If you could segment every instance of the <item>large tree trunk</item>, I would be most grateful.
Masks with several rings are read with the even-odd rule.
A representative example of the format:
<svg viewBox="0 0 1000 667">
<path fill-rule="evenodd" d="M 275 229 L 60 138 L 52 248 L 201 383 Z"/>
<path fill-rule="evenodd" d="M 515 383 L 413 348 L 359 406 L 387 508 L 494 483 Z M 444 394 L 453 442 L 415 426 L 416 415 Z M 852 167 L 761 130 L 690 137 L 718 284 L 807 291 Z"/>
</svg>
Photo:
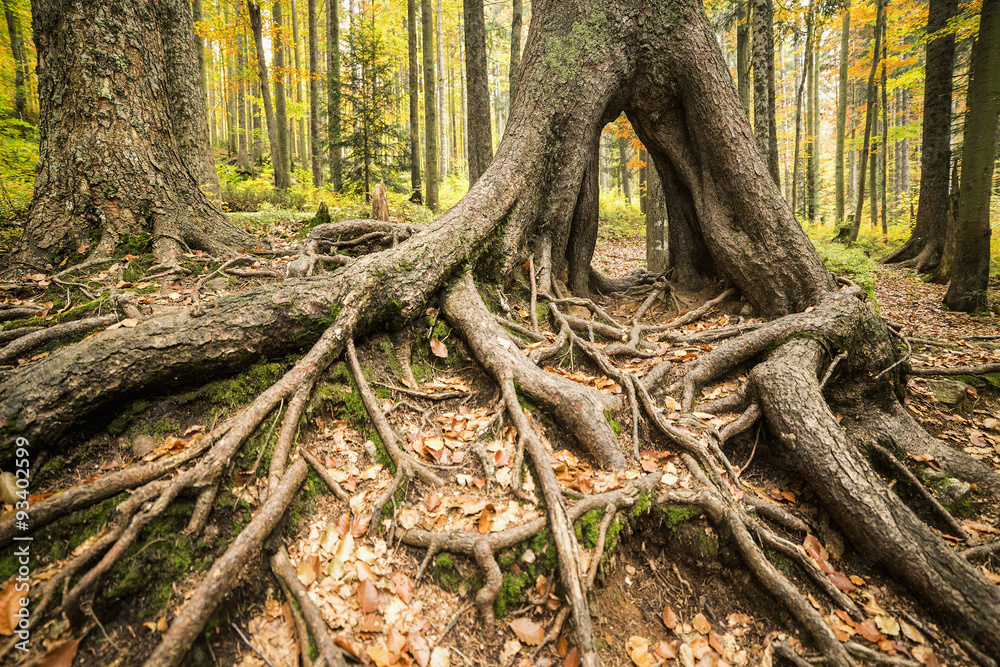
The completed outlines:
<svg viewBox="0 0 1000 667">
<path fill-rule="evenodd" d="M 671 255 L 676 225 L 717 276 L 739 290 L 758 312 L 784 316 L 703 355 L 680 380 L 686 412 L 705 382 L 749 365 L 747 400 L 761 410 L 786 459 L 818 495 L 859 552 L 904 583 L 946 622 L 993 654 L 1000 653 L 1000 591 L 925 525 L 876 475 L 864 454 L 865 439 L 838 423 L 833 410 L 848 416 L 844 421 L 878 425 L 896 442 L 923 432 L 894 412 L 893 384 L 885 372 L 898 361 L 893 338 L 874 308 L 852 288 L 839 291 L 769 174 L 703 8 L 687 1 L 602 0 L 570 6 L 557 0 L 536 0 L 516 101 L 495 159 L 460 202 L 427 227 L 396 227 L 406 238 L 378 253 L 361 256 L 333 274 L 295 279 L 140 322 L 136 328 L 107 331 L 13 371 L 0 381 L 0 423 L 41 448 L 64 442 L 83 419 L 106 420 L 112 407 L 148 389 L 204 380 L 208 375 L 244 366 L 264 355 L 285 354 L 320 338 L 324 360 L 346 349 L 356 365 L 351 337 L 402 325 L 424 312 L 429 301 L 447 287 L 442 309 L 471 347 L 475 358 L 502 384 L 514 420 L 520 415 L 515 386 L 535 397 L 600 465 L 616 468 L 624 459 L 602 413 L 614 403 L 587 391 L 570 411 L 562 389 L 520 353 L 483 308 L 467 270 L 481 281 L 508 281 L 531 254 L 541 260 L 540 275 L 560 276 L 574 257 L 591 252 L 592 217 L 581 218 L 581 210 L 593 211 L 597 139 L 605 123 L 625 112 L 663 179 L 671 220 Z M 822 621 L 813 634 L 829 665 L 848 666 L 844 650 Z M 654 405 L 644 412 L 689 455 L 703 445 L 664 424 Z M 651 404 L 658 377 L 651 372 L 641 381 L 623 373 L 621 382 Z M 256 409 L 267 415 L 289 391 L 276 385 L 261 395 Z M 575 597 L 572 610 L 578 633 L 585 639 L 590 630 L 584 597 Z M 575 581 L 564 546 L 558 546 L 562 581 Z M 550 517 L 560 518 L 559 490 L 545 498 Z M 580 639 L 584 666 L 598 664 L 593 646 Z M 732 533 L 744 550 L 754 547 L 745 527 Z M 342 233 L 345 227 L 319 225 L 311 234 Z M 797 619 L 814 613 L 799 594 Z M 754 569 L 774 585 L 774 567 Z M 558 281 L 543 281 L 542 292 L 557 291 Z M 734 493 L 723 504 L 739 503 Z M 719 471 L 705 458 L 705 469 Z"/>
<path fill-rule="evenodd" d="M 154 249 L 162 261 L 176 265 L 182 243 L 223 256 L 257 243 L 229 223 L 199 186 L 218 192 L 218 180 L 209 177 L 207 128 L 194 55 L 190 5 L 186 0 L 167 0 L 128 8 L 97 18 L 100 3 L 67 8 L 60 2 L 34 2 L 33 7 L 38 54 L 44 76 L 40 78 L 40 146 L 35 191 L 23 237 L 6 260 L 7 270 L 50 269 L 71 253 L 90 250 L 92 257 L 109 257 L 125 236 L 145 234 L 154 238 Z M 89 45 L 100 41 L 107 56 L 98 59 L 86 57 Z M 187 29 L 179 25 L 162 26 L 170 21 L 186 21 Z M 185 52 L 190 59 L 186 68 L 179 61 Z M 167 35 L 176 42 L 167 47 L 163 39 Z M 191 108 L 177 109 L 179 103 L 189 104 Z"/>
<path fill-rule="evenodd" d="M 468 93 L 468 132 L 468 166 L 470 187 L 480 177 L 493 159 L 487 66 L 485 22 L 483 4 L 483 0 L 464 0 L 466 77 Z"/>
<path fill-rule="evenodd" d="M 979 34 L 972 50 L 971 73 L 967 102 L 968 108 L 964 130 L 961 177 L 958 207 L 955 219 L 955 260 L 949 288 L 944 301 L 950 309 L 960 311 L 986 310 L 990 262 L 990 207 L 998 120 L 1000 116 L 1000 0 L 984 0 L 981 14 Z"/>
<path fill-rule="evenodd" d="M 882 260 L 886 263 L 907 261 L 916 258 L 917 271 L 926 272 L 934 270 L 941 260 L 950 205 L 949 188 L 951 149 L 952 94 L 955 53 L 955 32 L 946 29 L 950 20 L 957 14 L 958 0 L 929 0 L 927 27 L 928 40 L 926 50 L 920 181 L 916 221 L 910 238 L 905 245 Z"/>
</svg>

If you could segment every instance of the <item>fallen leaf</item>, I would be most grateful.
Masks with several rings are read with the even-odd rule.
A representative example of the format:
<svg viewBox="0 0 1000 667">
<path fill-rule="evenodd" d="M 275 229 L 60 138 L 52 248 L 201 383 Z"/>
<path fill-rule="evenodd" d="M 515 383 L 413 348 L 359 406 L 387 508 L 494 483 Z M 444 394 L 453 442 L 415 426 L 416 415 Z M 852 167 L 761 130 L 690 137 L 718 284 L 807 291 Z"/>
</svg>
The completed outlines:
<svg viewBox="0 0 1000 667">
<path fill-rule="evenodd" d="M 396 572 L 393 578 L 396 594 L 404 603 L 409 604 L 413 597 L 414 589 L 413 583 L 409 576 L 401 572 Z"/>
<path fill-rule="evenodd" d="M 420 667 L 427 667 L 430 660 L 430 648 L 424 636 L 412 630 L 411 629 L 407 636 L 410 652 L 416 660 Z"/>
<path fill-rule="evenodd" d="M 670 606 L 665 606 L 662 613 L 663 620 L 666 627 L 671 630 L 675 629 L 678 623 L 678 619 L 676 614 Z"/>
<path fill-rule="evenodd" d="M 432 652 L 429 664 L 429 667 L 450 667 L 450 653 L 447 648 L 435 647 Z"/>
<path fill-rule="evenodd" d="M 436 338 L 434 338 L 429 341 L 430 349 L 434 355 L 440 358 L 446 358 L 448 355 L 448 350 L 446 345 Z"/>
<path fill-rule="evenodd" d="M 359 583 L 357 593 L 358 600 L 362 613 L 368 614 L 375 612 L 378 606 L 378 591 L 374 584 L 369 579 Z"/>
<path fill-rule="evenodd" d="M 648 652 L 648 639 L 638 636 L 632 636 L 627 641 L 625 645 L 626 651 L 633 663 L 639 667 L 652 667 L 658 662 L 656 658 Z"/>
<path fill-rule="evenodd" d="M 703 614 L 699 613 L 693 618 L 691 623 L 695 630 L 697 630 L 700 634 L 704 635 L 709 633 L 711 629 L 711 624 Z"/>
<path fill-rule="evenodd" d="M 316 579 L 316 574 L 311 565 L 305 560 L 299 562 L 296 571 L 296 575 L 300 582 L 306 587 L 310 586 Z"/>
<path fill-rule="evenodd" d="M 66 641 L 51 649 L 38 661 L 38 667 L 70 667 L 77 653 L 80 639 Z"/>
<path fill-rule="evenodd" d="M 660 658 L 665 660 L 668 659 L 673 659 L 677 657 L 677 651 L 674 644 L 666 641 L 660 640 L 656 645 L 653 652 Z"/>
<path fill-rule="evenodd" d="M 883 633 L 890 636 L 898 636 L 900 630 L 900 626 L 896 619 L 888 615 L 880 615 L 875 617 L 875 622 L 879 630 Z"/>
<path fill-rule="evenodd" d="M 504 643 L 503 648 L 499 656 L 499 663 L 505 666 L 519 653 L 522 647 L 521 643 L 516 639 L 510 639 Z"/>
<path fill-rule="evenodd" d="M 563 663 L 563 667 L 580 667 L 582 659 L 580 652 L 576 646 L 567 653 Z"/>
<path fill-rule="evenodd" d="M 940 664 L 932 649 L 926 646 L 917 646 L 912 649 L 913 657 L 919 662 L 927 667 L 939 667 Z"/>
<path fill-rule="evenodd" d="M 842 572 L 835 572 L 827 575 L 829 580 L 838 588 L 845 593 L 849 593 L 857 588 Z"/>
<path fill-rule="evenodd" d="M 538 623 L 526 618 L 519 618 L 509 623 L 509 626 L 516 636 L 523 642 L 531 646 L 536 646 L 542 642 L 545 636 L 544 630 Z"/>
<path fill-rule="evenodd" d="M 18 619 L 15 614 L 22 608 L 19 599 L 27 594 L 25 593 L 20 594 L 15 590 L 16 582 L 12 579 L 0 593 L 0 635 L 8 636 L 12 636 L 17 626 Z"/>
<path fill-rule="evenodd" d="M 859 634 L 871 643 L 877 643 L 887 637 L 879 631 L 874 619 L 868 619 L 859 624 L 855 627 Z"/>
<path fill-rule="evenodd" d="M 900 619 L 899 622 L 901 630 L 904 636 L 911 641 L 918 644 L 925 644 L 925 639 L 921 633 L 913 626 L 908 623 L 904 620 Z"/>
<path fill-rule="evenodd" d="M 358 538 L 365 534 L 369 525 L 371 518 L 371 512 L 365 512 L 361 514 L 353 516 L 350 523 L 350 533 L 354 538 Z"/>
<path fill-rule="evenodd" d="M 383 647 L 369 647 L 365 650 L 369 656 L 377 667 L 389 667 L 396 662 L 391 657 L 390 651 Z"/>
</svg>

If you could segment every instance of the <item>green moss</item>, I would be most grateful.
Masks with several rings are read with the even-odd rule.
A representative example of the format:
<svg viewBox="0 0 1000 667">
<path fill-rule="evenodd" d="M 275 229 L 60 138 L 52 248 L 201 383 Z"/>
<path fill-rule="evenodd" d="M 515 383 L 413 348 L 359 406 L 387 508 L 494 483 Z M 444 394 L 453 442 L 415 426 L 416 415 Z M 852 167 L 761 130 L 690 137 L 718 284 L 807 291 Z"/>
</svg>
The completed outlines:
<svg viewBox="0 0 1000 667">
<path fill-rule="evenodd" d="M 614 432 L 616 436 L 620 435 L 622 431 L 622 425 L 618 420 L 613 417 L 614 413 L 610 411 L 605 411 L 604 414 L 606 420 Z"/>
<path fill-rule="evenodd" d="M 252 400 L 269 387 L 280 379 L 284 372 L 284 364 L 277 362 L 268 362 L 264 357 L 246 371 L 233 379 L 212 383 L 210 390 L 210 399 L 213 403 L 227 406 L 231 408 L 240 406 Z"/>
<path fill-rule="evenodd" d="M 152 424 L 147 424 L 142 428 L 141 433 L 147 434 L 156 437 L 163 437 L 169 434 L 176 433 L 181 428 L 178 424 L 168 419 L 162 419 Z"/>
<path fill-rule="evenodd" d="M 719 548 L 718 538 L 714 534 L 710 534 L 706 532 L 701 532 L 699 535 L 699 541 L 702 553 L 702 555 L 713 559 L 718 556 Z"/>
<path fill-rule="evenodd" d="M 444 553 L 436 557 L 430 570 L 431 575 L 442 589 L 452 592 L 457 590 L 462 578 L 458 572 L 455 562 L 450 554 Z"/>
<path fill-rule="evenodd" d="M 125 433 L 138 415 L 147 410 L 149 406 L 149 402 L 143 399 L 134 401 L 117 417 L 116 417 L 107 428 L 108 433 L 113 436 L 117 436 Z"/>
<path fill-rule="evenodd" d="M 694 508 L 683 506 L 669 505 L 659 507 L 660 511 L 665 515 L 664 520 L 665 527 L 671 534 L 675 532 L 678 524 L 695 518 L 700 515 L 700 511 Z"/>
<path fill-rule="evenodd" d="M 521 572 L 516 574 L 512 573 L 506 574 L 503 578 L 500 589 L 494 602 L 494 612 L 497 618 L 503 618 L 511 611 L 521 605 L 524 598 L 524 588 L 530 588 L 534 583 L 535 579 L 527 572 Z"/>
<path fill-rule="evenodd" d="M 637 517 L 644 513 L 648 512 L 652 505 L 648 492 L 642 491 L 632 510 L 632 516 Z"/>
<path fill-rule="evenodd" d="M 390 336 L 384 335 L 380 337 L 380 344 L 387 359 L 388 368 L 397 378 L 402 379 L 403 375 L 402 366 L 396 354 L 394 345 Z"/>
<path fill-rule="evenodd" d="M 604 509 L 593 509 L 581 516 L 574 525 L 577 540 L 583 543 L 587 549 L 592 549 L 596 546 L 599 535 L 599 527 L 604 514 Z"/>
</svg>

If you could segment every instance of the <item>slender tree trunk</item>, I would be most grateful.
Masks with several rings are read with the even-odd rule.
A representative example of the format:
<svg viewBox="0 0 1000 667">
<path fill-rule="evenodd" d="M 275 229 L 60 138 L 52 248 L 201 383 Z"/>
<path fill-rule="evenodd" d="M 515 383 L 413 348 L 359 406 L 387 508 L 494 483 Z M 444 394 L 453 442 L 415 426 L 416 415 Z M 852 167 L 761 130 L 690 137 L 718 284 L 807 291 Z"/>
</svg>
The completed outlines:
<svg viewBox="0 0 1000 667">
<path fill-rule="evenodd" d="M 208 90 L 207 65 L 205 51 L 205 40 L 195 29 L 195 41 L 203 100 L 206 111 L 208 108 Z M 193 0 L 193 20 L 195 24 L 203 22 L 203 0 Z"/>
<path fill-rule="evenodd" d="M 263 100 L 263 94 L 258 80 L 254 85 L 254 98 L 250 106 L 252 122 L 251 126 L 252 130 L 252 135 L 250 143 L 251 147 L 251 166 L 254 172 L 256 172 L 257 166 L 261 163 L 263 154 L 263 134 L 264 130 L 262 122 L 260 105 L 257 101 L 257 98 Z"/>
<path fill-rule="evenodd" d="M 805 99 L 806 107 L 806 118 L 804 142 L 804 206 L 806 219 L 811 223 L 815 221 L 815 199 L 816 195 L 814 173 L 814 162 L 816 147 L 816 116 L 815 112 L 816 102 L 816 43 L 818 36 L 814 17 L 812 47 L 806 54 L 806 72 L 807 70 Z"/>
<path fill-rule="evenodd" d="M 737 57 L 737 85 L 739 97 L 748 116 L 750 112 L 750 6 L 750 0 L 738 0 L 737 29 L 736 33 L 737 41 L 736 53 Z"/>
<path fill-rule="evenodd" d="M 520 67 L 521 45 L 521 37 L 523 13 L 522 0 L 512 0 L 511 44 L 509 72 L 509 87 L 510 105 L 512 108 L 516 98 L 517 82 L 518 72 Z"/>
<path fill-rule="evenodd" d="M 836 132 L 835 177 L 835 216 L 837 225 L 843 225 L 845 216 L 845 151 L 848 85 L 848 68 L 850 25 L 850 7 L 843 12 L 839 60 L 839 73 Z"/>
<path fill-rule="evenodd" d="M 276 174 L 278 169 L 277 162 L 281 162 L 281 168 L 287 175 L 290 163 L 289 158 L 288 123 L 286 107 L 286 93 L 284 80 L 286 72 L 282 1 L 273 2 L 272 9 L 272 33 L 271 38 L 273 57 L 273 66 L 275 121 L 277 128 L 277 145 L 272 144 L 272 161 Z M 286 187 L 290 183 L 286 181 Z"/>
<path fill-rule="evenodd" d="M 410 166 L 411 188 L 422 202 L 420 135 L 419 128 L 419 99 L 417 29 L 416 12 L 417 0 L 407 0 L 408 65 L 409 124 L 410 128 Z"/>
<path fill-rule="evenodd" d="M 987 294 L 990 263 L 990 206 L 998 121 L 1000 117 L 1000 0 L 984 0 L 981 12 L 979 34 L 972 48 L 971 73 L 967 102 L 968 109 L 964 129 L 960 191 L 957 213 L 955 217 L 954 246 L 955 257 L 950 284 L 944 303 L 953 310 L 969 312 L 988 309 Z"/>
<path fill-rule="evenodd" d="M 887 218 L 888 160 L 888 142 L 889 110 L 887 98 L 887 69 L 888 65 L 887 48 L 887 32 L 886 21 L 883 21 L 881 82 L 882 92 L 882 137 L 880 154 L 881 160 L 881 218 L 883 241 L 887 238 L 888 233 Z"/>
<path fill-rule="evenodd" d="M 290 0 L 290 5 L 294 50 L 295 74 L 296 101 L 302 109 L 303 99 L 302 69 L 301 58 L 301 44 L 300 39 L 298 13 L 295 0 Z M 304 169 L 307 161 L 306 130 L 306 119 L 300 116 L 297 120 L 298 130 L 296 138 L 298 158 Z"/>
<path fill-rule="evenodd" d="M 821 53 L 820 49 L 823 33 L 821 24 L 818 28 L 814 25 L 814 44 L 812 56 L 812 75 L 811 79 L 812 93 L 810 98 L 812 109 L 812 127 L 810 131 L 809 170 L 810 187 L 809 210 L 809 221 L 815 224 L 820 203 L 821 190 L 820 185 L 821 125 L 819 86 L 820 62 Z"/>
<path fill-rule="evenodd" d="M 227 50 L 226 57 L 226 84 L 225 88 L 226 110 L 226 127 L 228 156 L 232 157 L 237 154 L 237 119 L 236 96 L 234 68 L 234 58 L 231 51 Z M 229 3 L 223 3 L 224 21 L 228 25 L 230 21 Z"/>
<path fill-rule="evenodd" d="M 19 37 L 19 28 L 17 20 L 13 12 L 13 0 L 4 0 L 4 10 L 14 66 L 15 82 L 15 112 L 20 120 L 27 121 L 27 106 L 25 88 L 26 72 L 23 65 L 23 57 Z"/>
<path fill-rule="evenodd" d="M 483 0 L 464 0 L 466 78 L 468 91 L 468 160 L 470 188 L 492 162 L 492 139 L 487 68 Z"/>
<path fill-rule="evenodd" d="M 653 273 L 664 273 L 668 270 L 669 252 L 669 228 L 663 186 L 655 165 L 649 164 L 647 168 L 647 189 L 645 214 L 646 218 L 646 258 L 647 270 Z"/>
<path fill-rule="evenodd" d="M 875 112 L 876 96 L 875 81 L 880 53 L 882 25 L 884 18 L 883 0 L 878 0 L 877 5 L 876 23 L 874 29 L 874 47 L 872 53 L 872 62 L 869 75 L 867 89 L 867 102 L 864 139 L 858 172 L 857 205 L 849 241 L 853 244 L 857 239 L 860 228 L 862 214 L 865 201 L 865 174 L 871 146 L 871 138 L 873 126 L 873 117 Z M 873 177 L 872 183 L 874 189 L 875 181 Z"/>
<path fill-rule="evenodd" d="M 279 142 L 279 133 L 283 131 L 284 124 L 276 120 L 272 101 L 264 50 L 260 6 L 256 3 L 248 2 L 249 16 L 257 53 L 258 72 L 263 102 L 269 142 L 271 149 L 275 188 L 279 190 L 286 190 L 290 184 L 285 161 L 280 157 Z"/>
<path fill-rule="evenodd" d="M 318 19 L 317 13 L 316 0 L 307 0 L 308 4 L 309 87 L 309 127 L 312 179 L 314 187 L 318 187 L 322 184 L 321 145 L 319 127 L 319 78 Z"/>
<path fill-rule="evenodd" d="M 443 60 L 443 23 L 442 0 L 437 0 L 437 13 L 436 30 L 437 34 L 436 45 L 437 105 L 438 137 L 439 141 L 438 160 L 439 178 L 443 178 L 447 172 L 448 138 L 446 130 L 445 105 L 444 69 Z"/>
<path fill-rule="evenodd" d="M 806 18 L 806 40 L 802 73 L 796 96 L 795 139 L 792 161 L 791 200 L 792 210 L 797 213 L 798 191 L 799 160 L 802 124 L 802 108 L 803 94 L 805 89 L 812 48 L 813 35 L 812 0 L 810 2 Z"/>
<path fill-rule="evenodd" d="M 341 151 L 341 84 L 339 10 L 340 0 L 327 0 L 327 96 L 328 118 L 328 150 L 330 165 L 330 176 L 331 184 L 335 192 L 342 192 L 343 186 Z"/>
<path fill-rule="evenodd" d="M 425 204 L 435 212 L 438 208 L 438 138 L 437 101 L 435 87 L 435 76 L 434 57 L 435 59 L 433 9 L 431 0 L 421 0 L 422 48 L 424 83 L 424 105 L 426 148 L 425 158 L 426 192 Z"/>
<path fill-rule="evenodd" d="M 775 185 L 780 189 L 780 168 L 777 136 L 776 107 L 775 60 L 774 45 L 773 22 L 773 0 L 763 0 L 765 16 L 762 20 L 764 30 L 765 60 L 767 67 L 768 105 L 769 146 L 768 155 L 768 170 Z"/>
<path fill-rule="evenodd" d="M 248 153 L 248 123 L 245 90 L 246 81 L 245 44 L 244 36 L 241 31 L 237 36 L 236 61 L 236 73 L 237 77 L 235 81 L 238 119 L 237 164 L 240 169 L 246 172 L 251 171 Z M 239 8 L 236 15 L 239 22 L 240 13 Z"/>
<path fill-rule="evenodd" d="M 955 36 L 953 31 L 947 30 L 948 24 L 958 11 L 958 0 L 930 0 L 928 8 L 923 117 L 920 156 L 920 181 L 916 219 L 910 239 L 898 250 L 887 257 L 885 262 L 899 262 L 914 259 L 918 272 L 932 272 L 939 267 L 943 250 L 950 205 L 949 180 L 951 165 L 951 132 L 953 79 L 955 56 Z M 934 276 L 935 281 L 946 282 L 949 278 L 938 270 Z"/>
<path fill-rule="evenodd" d="M 631 205 L 631 183 L 630 172 L 628 166 L 628 148 L 629 142 L 625 136 L 620 136 L 618 140 L 620 176 L 623 196 L 627 204 Z"/>
</svg>

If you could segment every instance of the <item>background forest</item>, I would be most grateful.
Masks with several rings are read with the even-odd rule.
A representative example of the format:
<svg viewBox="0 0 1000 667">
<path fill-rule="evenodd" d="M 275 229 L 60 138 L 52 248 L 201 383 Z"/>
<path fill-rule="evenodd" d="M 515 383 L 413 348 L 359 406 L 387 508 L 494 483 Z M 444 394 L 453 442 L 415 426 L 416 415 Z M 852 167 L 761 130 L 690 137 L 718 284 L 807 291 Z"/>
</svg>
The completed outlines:
<svg viewBox="0 0 1000 667">
<path fill-rule="evenodd" d="M 463 3 L 456 0 L 414 1 L 415 41 L 409 46 L 407 3 L 400 0 L 349 0 L 335 6 L 321 0 L 287 1 L 262 6 L 259 50 L 245 3 L 226 0 L 194 1 L 195 20 L 203 58 L 200 64 L 212 145 L 217 159 L 223 209 L 232 213 L 312 210 L 322 200 L 352 216 L 376 181 L 385 180 L 395 210 L 408 219 L 430 219 L 429 211 L 405 204 L 416 189 L 435 211 L 452 206 L 468 188 L 468 100 Z M 872 2 L 837 3 L 812 0 L 773 5 L 775 115 L 778 175 L 782 192 L 827 260 L 863 272 L 867 256 L 881 257 L 908 238 L 915 221 L 920 177 L 928 3 L 886 2 L 876 76 L 865 206 L 856 205 L 878 7 Z M 37 86 L 29 0 L 3 0 L 7 31 L 0 35 L 0 168 L 0 210 L 5 248 L 19 233 L 30 202 L 37 148 Z M 648 164 L 642 145 L 623 116 L 605 128 L 601 143 L 601 216 L 606 234 L 643 233 Z M 510 71 L 520 54 L 531 18 L 531 2 L 485 3 L 486 72 L 492 147 L 502 138 L 510 104 Z M 705 3 L 744 105 L 754 117 L 751 3 L 723 1 Z M 955 36 L 952 117 L 953 191 L 957 184 L 971 46 L 978 28 L 980 2 L 959 4 L 944 29 Z M 275 171 L 256 53 L 264 54 L 287 181 Z M 828 243 L 839 225 L 850 223 L 859 210 L 862 254 Z M 428 194 L 431 179 L 440 184 L 439 202 Z M 430 116 L 435 147 L 431 156 L 426 130 Z M 407 101 L 415 86 L 415 108 Z"/>
</svg>

